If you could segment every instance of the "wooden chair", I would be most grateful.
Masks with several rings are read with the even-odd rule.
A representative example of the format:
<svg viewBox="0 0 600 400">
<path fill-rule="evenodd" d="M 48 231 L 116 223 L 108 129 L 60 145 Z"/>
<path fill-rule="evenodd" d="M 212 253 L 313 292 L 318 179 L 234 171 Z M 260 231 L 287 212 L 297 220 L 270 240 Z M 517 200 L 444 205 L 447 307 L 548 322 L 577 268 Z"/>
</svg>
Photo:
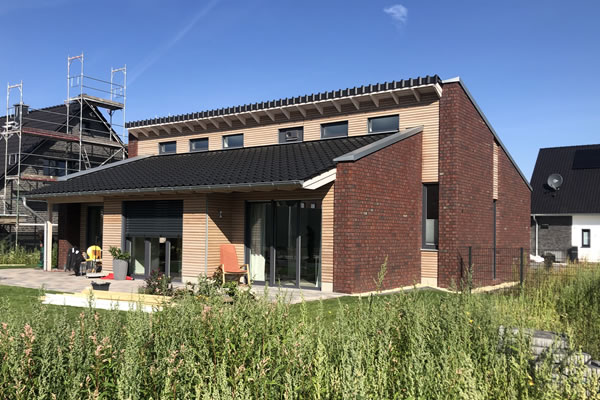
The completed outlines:
<svg viewBox="0 0 600 400">
<path fill-rule="evenodd" d="M 235 246 L 231 244 L 224 244 L 220 246 L 220 268 L 222 273 L 223 285 L 226 281 L 226 275 L 231 275 L 239 277 L 246 275 L 248 284 L 250 285 L 250 270 L 248 264 L 239 265 Z"/>
</svg>

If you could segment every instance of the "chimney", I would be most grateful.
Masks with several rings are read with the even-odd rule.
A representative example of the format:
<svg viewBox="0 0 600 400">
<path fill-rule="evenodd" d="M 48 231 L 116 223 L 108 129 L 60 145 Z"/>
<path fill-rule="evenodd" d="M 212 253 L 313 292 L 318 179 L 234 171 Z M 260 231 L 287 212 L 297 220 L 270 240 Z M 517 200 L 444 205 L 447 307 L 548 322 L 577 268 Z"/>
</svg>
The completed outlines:
<svg viewBox="0 0 600 400">
<path fill-rule="evenodd" d="M 15 122 L 19 122 L 21 118 L 21 111 L 24 119 L 29 112 L 29 106 L 25 104 L 16 104 L 14 105 L 15 115 Z"/>
</svg>

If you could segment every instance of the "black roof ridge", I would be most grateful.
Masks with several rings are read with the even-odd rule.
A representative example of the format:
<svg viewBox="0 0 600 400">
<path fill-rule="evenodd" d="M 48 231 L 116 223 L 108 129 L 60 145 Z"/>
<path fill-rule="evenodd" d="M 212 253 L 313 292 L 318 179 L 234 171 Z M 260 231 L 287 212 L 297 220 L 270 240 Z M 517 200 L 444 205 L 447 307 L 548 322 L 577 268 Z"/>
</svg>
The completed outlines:
<svg viewBox="0 0 600 400">
<path fill-rule="evenodd" d="M 401 131 L 389 131 L 391 132 L 371 133 L 340 137 L 326 138 L 322 138 L 315 140 L 308 140 L 299 142 L 295 142 L 283 144 L 279 143 L 254 146 L 215 150 L 186 152 L 180 153 L 156 154 L 150 156 L 147 158 L 182 156 L 204 154 L 212 154 L 226 152 L 232 152 L 253 149 L 265 148 L 279 146 L 286 146 L 297 145 L 327 141 L 333 141 L 363 137 L 367 136 L 371 137 L 389 135 L 400 132 Z"/>
<path fill-rule="evenodd" d="M 541 150 L 560 149 L 565 149 L 581 147 L 600 146 L 600 143 L 596 143 L 598 144 L 588 144 L 572 145 L 558 146 L 550 147 L 546 147 L 540 148 L 540 152 Z"/>
<path fill-rule="evenodd" d="M 420 77 L 390 81 L 385 81 L 381 83 L 357 86 L 315 93 L 276 99 L 265 101 L 218 108 L 162 117 L 151 118 L 126 122 L 125 128 L 134 128 L 158 124 L 180 122 L 202 118 L 225 115 L 243 112 L 256 111 L 269 108 L 304 104 L 316 101 L 321 101 L 363 94 L 375 93 L 388 90 L 414 87 L 433 84 L 441 84 L 442 80 L 437 74 Z"/>
</svg>

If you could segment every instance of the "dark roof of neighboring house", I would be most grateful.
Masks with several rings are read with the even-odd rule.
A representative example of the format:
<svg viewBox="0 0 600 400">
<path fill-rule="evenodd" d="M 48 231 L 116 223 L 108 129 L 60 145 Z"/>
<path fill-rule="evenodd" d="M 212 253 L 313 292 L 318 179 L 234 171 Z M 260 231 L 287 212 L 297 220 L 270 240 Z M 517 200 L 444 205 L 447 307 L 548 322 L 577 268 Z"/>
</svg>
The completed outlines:
<svg viewBox="0 0 600 400">
<path fill-rule="evenodd" d="M 59 131 L 66 123 L 66 106 L 65 104 L 36 109 L 30 109 L 29 113 L 25 114 L 23 117 L 23 127 L 38 129 L 42 129 L 50 131 Z M 75 103 L 70 106 L 71 120 L 75 120 L 79 108 L 79 104 Z M 5 121 L 6 116 L 0 116 L 0 125 L 3 126 Z M 77 116 L 77 122 L 80 120 Z"/>
<path fill-rule="evenodd" d="M 140 157 L 118 162 L 112 166 L 100 167 L 30 192 L 27 196 L 41 198 L 66 195 L 90 195 L 135 192 L 149 192 L 173 190 L 205 190 L 231 189 L 254 186 L 299 185 L 306 181 L 334 168 L 337 162 L 336 158 L 350 154 L 352 159 L 356 159 L 420 132 L 422 126 L 397 133 L 373 134 L 369 135 L 311 141 L 281 145 L 273 145 L 214 151 Z M 360 148 L 363 154 L 356 152 Z"/>
<path fill-rule="evenodd" d="M 600 144 L 592 145 L 546 148 L 541 149 L 538 155 L 531 182 L 533 187 L 532 200 L 532 214 L 563 214 L 586 213 L 600 213 Z M 557 191 L 552 190 L 547 184 L 548 177 L 556 172 L 563 177 L 563 183 Z"/>
<path fill-rule="evenodd" d="M 438 75 L 428 76 L 381 83 L 372 84 L 365 86 L 335 90 L 294 97 L 285 98 L 257 103 L 217 109 L 208 110 L 192 113 L 142 120 L 127 122 L 125 128 L 133 128 L 166 123 L 180 122 L 197 119 L 253 111 L 277 107 L 296 105 L 351 96 L 367 94 L 390 90 L 408 88 L 425 85 L 438 84 L 442 83 L 441 79 Z"/>
</svg>

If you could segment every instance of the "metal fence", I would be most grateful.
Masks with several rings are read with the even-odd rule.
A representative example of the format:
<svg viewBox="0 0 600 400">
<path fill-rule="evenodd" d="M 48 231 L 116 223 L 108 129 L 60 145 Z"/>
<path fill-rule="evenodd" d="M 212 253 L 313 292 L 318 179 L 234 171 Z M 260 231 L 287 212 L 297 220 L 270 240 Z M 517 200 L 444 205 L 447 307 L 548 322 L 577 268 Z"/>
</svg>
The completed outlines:
<svg viewBox="0 0 600 400">
<path fill-rule="evenodd" d="M 493 248 L 468 247 L 459 249 L 459 258 L 462 286 L 471 289 L 487 287 L 494 288 L 502 288 L 521 287 L 525 285 L 536 285 L 550 276 L 568 277 L 573 276 L 582 268 L 590 268 L 589 264 L 570 262 L 566 252 L 557 251 L 550 257 L 545 257 L 544 261 L 538 262 L 531 260 L 528 252 L 522 248 Z"/>
</svg>

